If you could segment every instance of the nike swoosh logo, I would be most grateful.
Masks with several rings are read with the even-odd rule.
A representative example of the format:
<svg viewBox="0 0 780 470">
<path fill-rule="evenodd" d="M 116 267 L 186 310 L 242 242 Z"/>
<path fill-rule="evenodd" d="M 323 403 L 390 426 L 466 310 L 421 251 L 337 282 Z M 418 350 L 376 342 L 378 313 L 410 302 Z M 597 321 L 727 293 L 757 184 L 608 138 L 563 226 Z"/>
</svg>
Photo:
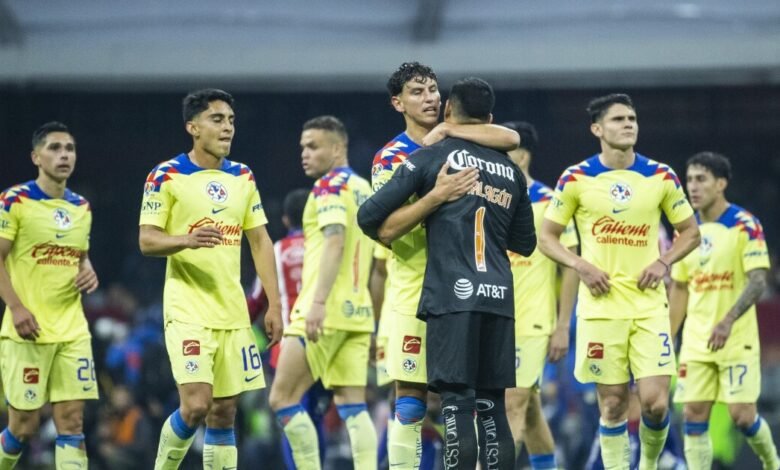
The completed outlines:
<svg viewBox="0 0 780 470">
<path fill-rule="evenodd" d="M 617 209 L 613 208 L 612 211 L 613 214 L 617 214 L 628 210 L 628 208 L 621 209 Z"/>
<path fill-rule="evenodd" d="M 94 387 L 94 385 L 89 385 L 91 386 L 83 386 L 83 391 L 89 391 L 93 389 Z"/>
<path fill-rule="evenodd" d="M 669 364 L 670 364 L 671 361 L 661 362 L 659 360 L 658 365 L 659 367 L 663 367 Z"/>
<path fill-rule="evenodd" d="M 55 233 L 55 237 L 58 239 L 64 238 L 66 236 L 65 234 L 61 234 L 57 233 L 56 235 Z"/>
<path fill-rule="evenodd" d="M 226 206 L 225 208 L 217 209 L 212 208 L 212 214 L 216 214 L 227 209 Z"/>
<path fill-rule="evenodd" d="M 252 377 L 245 377 L 245 382 L 250 382 L 252 381 L 261 375 L 262 374 L 258 374 Z"/>
</svg>

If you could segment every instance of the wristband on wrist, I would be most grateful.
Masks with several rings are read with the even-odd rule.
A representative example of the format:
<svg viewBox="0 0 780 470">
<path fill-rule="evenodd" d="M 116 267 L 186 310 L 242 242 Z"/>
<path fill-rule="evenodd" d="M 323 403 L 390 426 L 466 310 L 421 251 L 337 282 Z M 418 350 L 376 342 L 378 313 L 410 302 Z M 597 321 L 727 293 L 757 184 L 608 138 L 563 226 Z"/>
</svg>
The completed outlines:
<svg viewBox="0 0 780 470">
<path fill-rule="evenodd" d="M 669 271 L 670 273 L 670 265 L 665 262 L 660 258 L 658 258 L 657 261 L 661 263 L 661 264 L 665 266 L 667 274 Z"/>
</svg>

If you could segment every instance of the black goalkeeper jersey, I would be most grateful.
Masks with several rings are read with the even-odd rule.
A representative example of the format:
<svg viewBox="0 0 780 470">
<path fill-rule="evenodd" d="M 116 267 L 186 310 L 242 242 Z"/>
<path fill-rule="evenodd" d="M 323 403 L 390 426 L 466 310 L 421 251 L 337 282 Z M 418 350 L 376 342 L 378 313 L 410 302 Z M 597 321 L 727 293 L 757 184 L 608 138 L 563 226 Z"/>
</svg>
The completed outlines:
<svg viewBox="0 0 780 470">
<path fill-rule="evenodd" d="M 437 144 L 414 152 L 396 171 L 391 180 L 362 205 L 358 214 L 358 223 L 366 234 L 375 239 L 379 228 L 391 213 L 400 207 L 414 194 L 422 197 L 433 188 L 442 165 L 448 160 L 451 174 L 471 166 L 479 169 L 479 181 L 467 195 L 455 201 L 443 204 L 425 220 L 428 254 L 422 293 L 418 308 L 418 317 L 468 311 L 489 313 L 512 318 L 514 314 L 513 280 L 507 250 L 529 257 L 536 245 L 532 208 L 523 174 L 507 155 L 465 140 L 449 138 Z"/>
</svg>

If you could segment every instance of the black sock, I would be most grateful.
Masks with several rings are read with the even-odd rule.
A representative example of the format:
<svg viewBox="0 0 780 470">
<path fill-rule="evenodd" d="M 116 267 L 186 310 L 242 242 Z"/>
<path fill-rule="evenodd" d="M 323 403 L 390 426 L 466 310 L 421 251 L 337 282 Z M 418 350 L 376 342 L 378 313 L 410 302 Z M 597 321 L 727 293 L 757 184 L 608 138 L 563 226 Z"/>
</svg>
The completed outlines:
<svg viewBox="0 0 780 470">
<path fill-rule="evenodd" d="M 513 470 L 515 466 L 515 447 L 505 408 L 505 390 L 477 390 L 476 395 L 477 423 L 479 442 L 479 459 L 482 470 Z"/>
<path fill-rule="evenodd" d="M 458 470 L 465 469 L 472 470 L 476 467 L 478 456 L 477 438 L 474 427 L 475 403 L 473 390 L 460 389 L 456 391 L 450 391 L 440 388 L 442 399 L 442 414 L 444 422 L 444 448 L 443 457 L 445 470 Z"/>
</svg>

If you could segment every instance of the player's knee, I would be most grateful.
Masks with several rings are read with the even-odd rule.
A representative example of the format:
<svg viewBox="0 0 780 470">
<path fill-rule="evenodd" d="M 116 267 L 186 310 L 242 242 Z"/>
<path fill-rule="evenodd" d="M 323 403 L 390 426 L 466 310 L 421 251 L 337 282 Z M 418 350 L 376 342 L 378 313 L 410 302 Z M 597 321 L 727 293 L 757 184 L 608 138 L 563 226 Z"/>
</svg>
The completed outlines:
<svg viewBox="0 0 780 470">
<path fill-rule="evenodd" d="M 83 431 L 83 414 L 80 412 L 72 412 L 74 413 L 69 413 L 58 420 L 56 420 L 55 425 L 58 433 L 62 435 L 72 435 L 81 434 Z"/>
<path fill-rule="evenodd" d="M 524 418 L 527 412 L 529 404 L 529 396 L 526 394 L 521 392 L 516 389 L 512 389 L 511 391 L 507 391 L 506 396 L 505 405 L 508 416 L 520 418 Z"/>
<path fill-rule="evenodd" d="M 652 399 L 643 401 L 642 406 L 642 414 L 652 420 L 658 421 L 663 420 L 668 411 L 668 397 L 665 395 L 660 395 Z"/>
<path fill-rule="evenodd" d="M 233 427 L 237 410 L 235 401 L 231 400 L 227 401 L 216 401 L 211 407 L 206 417 L 207 426 L 213 428 L 224 429 Z"/>
<path fill-rule="evenodd" d="M 709 420 L 710 406 L 706 405 L 702 403 L 688 403 L 684 405 L 683 411 L 684 419 L 689 422 L 704 422 Z"/>
<path fill-rule="evenodd" d="M 601 409 L 602 417 L 607 420 L 612 422 L 617 421 L 622 421 L 625 417 L 628 406 L 628 401 L 617 395 L 610 395 L 601 399 Z"/>
<path fill-rule="evenodd" d="M 21 412 L 17 410 L 12 410 L 9 419 L 9 423 L 8 427 L 12 434 L 21 442 L 26 442 L 38 433 L 40 422 L 40 418 L 38 412 Z"/>
<path fill-rule="evenodd" d="M 198 397 L 191 397 L 181 404 L 181 414 L 185 421 L 189 424 L 195 423 L 199 424 L 204 421 L 210 410 L 213 402 L 210 398 L 197 396 Z"/>
<path fill-rule="evenodd" d="M 740 429 L 747 429 L 754 425 L 756 418 L 755 410 L 750 407 L 729 407 L 729 413 L 736 427 Z"/>
<path fill-rule="evenodd" d="M 528 427 L 533 427 L 538 425 L 543 418 L 542 414 L 541 403 L 538 394 L 534 394 L 529 398 L 526 409 L 525 416 L 526 421 Z"/>
<path fill-rule="evenodd" d="M 418 423 L 424 419 L 426 412 L 426 405 L 424 401 L 415 397 L 404 396 L 397 399 L 395 405 L 395 414 L 397 421 L 404 425 Z"/>
</svg>

